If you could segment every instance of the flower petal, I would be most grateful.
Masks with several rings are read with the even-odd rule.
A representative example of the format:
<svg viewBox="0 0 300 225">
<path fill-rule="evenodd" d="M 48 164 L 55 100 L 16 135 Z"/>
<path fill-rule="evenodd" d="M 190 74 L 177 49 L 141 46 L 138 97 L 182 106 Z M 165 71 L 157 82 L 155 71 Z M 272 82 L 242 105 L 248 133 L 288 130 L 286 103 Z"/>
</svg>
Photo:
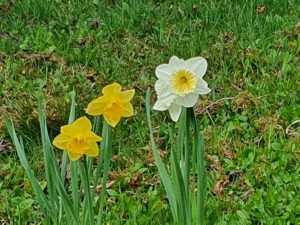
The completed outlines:
<svg viewBox="0 0 300 225">
<path fill-rule="evenodd" d="M 184 96 L 183 97 L 179 96 L 175 99 L 175 103 L 182 106 L 187 107 L 193 107 L 197 102 L 199 95 L 195 93 L 191 93 L 189 94 L 188 94 Z"/>
<path fill-rule="evenodd" d="M 133 88 L 132 90 L 128 90 L 121 92 L 120 97 L 120 101 L 125 102 L 130 102 L 128 101 L 132 100 L 133 97 L 135 93 L 135 91 Z"/>
<path fill-rule="evenodd" d="M 53 145 L 58 148 L 64 150 L 67 148 L 67 145 L 70 139 L 67 135 L 63 134 L 59 134 L 59 135 L 55 137 L 53 141 Z"/>
<path fill-rule="evenodd" d="M 172 120 L 175 122 L 177 122 L 180 116 L 182 106 L 181 108 L 181 106 L 176 104 L 172 104 L 169 108 L 170 109 L 168 109 Z"/>
<path fill-rule="evenodd" d="M 87 108 L 86 111 L 87 114 L 94 116 L 102 115 L 104 112 L 106 104 L 103 98 L 104 97 L 100 97 L 94 100 L 90 103 L 89 103 Z"/>
<path fill-rule="evenodd" d="M 104 116 L 104 118 L 109 125 L 113 127 L 115 127 L 119 122 L 121 118 L 121 116 L 120 112 L 116 111 L 108 111 L 103 114 Z"/>
<path fill-rule="evenodd" d="M 208 88 L 208 85 L 206 81 L 204 81 L 201 77 L 199 80 L 198 78 L 197 86 L 195 90 L 195 93 L 202 95 L 208 94 L 211 90 L 212 89 Z"/>
<path fill-rule="evenodd" d="M 103 95 L 111 95 L 116 93 L 120 93 L 121 91 L 121 85 L 117 83 L 113 83 L 113 84 L 108 85 L 103 88 L 102 91 Z"/>
<path fill-rule="evenodd" d="M 68 152 L 68 153 L 70 160 L 75 161 L 79 159 L 82 155 L 82 154 L 69 151 Z"/>
<path fill-rule="evenodd" d="M 183 59 L 179 59 L 177 56 L 172 56 L 169 61 L 169 65 L 170 65 L 172 69 L 173 67 L 173 71 L 177 69 L 178 68 L 186 68 L 187 64 L 186 63 Z"/>
<path fill-rule="evenodd" d="M 75 129 L 73 125 L 65 125 L 61 127 L 60 130 L 61 134 L 63 134 L 70 137 L 76 132 L 76 127 Z"/>
<path fill-rule="evenodd" d="M 202 57 L 196 57 L 186 60 L 187 68 L 191 71 L 195 73 L 197 77 L 202 78 L 205 74 L 207 70 L 207 61 Z"/>
<path fill-rule="evenodd" d="M 164 99 L 164 102 L 169 102 L 167 101 L 173 102 L 177 95 L 173 93 L 169 90 L 169 83 L 161 80 L 157 80 L 155 84 L 155 89 L 157 93 L 158 97 L 158 99 Z"/>
<path fill-rule="evenodd" d="M 122 105 L 122 117 L 130 117 L 132 116 L 134 112 L 133 111 L 133 107 L 131 103 L 129 102 L 125 103 Z"/>
<path fill-rule="evenodd" d="M 85 153 L 86 155 L 90 157 L 94 157 L 98 156 L 99 152 L 99 148 L 97 143 L 96 142 L 92 142 L 90 143 L 90 147 Z"/>
<path fill-rule="evenodd" d="M 160 111 L 164 111 L 168 109 L 167 105 L 163 104 L 163 102 L 162 102 L 158 99 L 155 103 L 153 107 L 154 110 Z"/>
<path fill-rule="evenodd" d="M 77 133 L 80 132 L 80 133 L 86 131 L 90 131 L 92 129 L 92 125 L 90 121 L 87 117 L 84 116 L 76 120 L 73 124 L 76 128 L 78 130 L 76 131 Z"/>
<path fill-rule="evenodd" d="M 168 81 L 174 70 L 174 68 L 173 68 L 168 64 L 164 64 L 160 65 L 156 68 L 155 73 L 159 80 L 160 79 L 166 81 Z"/>
<path fill-rule="evenodd" d="M 91 142 L 93 141 L 96 142 L 102 141 L 102 137 L 99 136 L 94 133 L 95 132 L 90 131 L 88 132 L 86 132 L 85 135 L 86 139 Z"/>
</svg>

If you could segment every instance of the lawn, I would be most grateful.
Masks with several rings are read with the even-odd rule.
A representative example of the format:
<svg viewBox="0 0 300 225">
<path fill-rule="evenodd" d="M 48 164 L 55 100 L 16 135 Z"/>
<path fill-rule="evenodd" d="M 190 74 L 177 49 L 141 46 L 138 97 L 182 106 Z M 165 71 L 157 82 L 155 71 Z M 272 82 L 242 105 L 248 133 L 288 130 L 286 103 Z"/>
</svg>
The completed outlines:
<svg viewBox="0 0 300 225">
<path fill-rule="evenodd" d="M 195 108 L 199 125 L 205 139 L 207 184 L 206 224 L 230 225 L 239 224 L 293 225 L 300 224 L 300 154 L 299 123 L 294 124 L 287 133 L 286 128 L 300 117 L 300 1 L 247 0 L 243 1 L 224 0 L 198 1 L 194 0 L 186 1 L 137 1 L 99 0 L 49 1 L 35 0 L 11 1 L 0 0 L 0 190 L 0 224 L 43 224 L 43 217 L 28 179 L 21 165 L 3 122 L 4 114 L 12 119 L 19 135 L 23 136 L 28 158 L 39 179 L 41 186 L 45 187 L 43 156 L 38 123 L 37 100 L 39 94 L 43 92 L 49 131 L 53 139 L 59 132 L 59 127 L 67 123 L 71 102 L 71 91 L 76 91 L 76 112 L 78 117 L 84 115 L 84 109 L 89 102 L 98 96 L 103 87 L 116 81 L 126 89 L 135 89 L 134 106 L 134 117 L 122 120 L 114 132 L 112 167 L 109 177 L 108 195 L 104 219 L 107 224 L 172 224 L 172 217 L 164 189 L 159 177 L 151 147 L 146 117 L 145 98 L 147 88 L 151 87 L 153 105 L 155 101 L 154 84 L 156 80 L 155 68 L 162 63 L 167 63 L 172 54 L 184 59 L 202 55 L 208 62 L 208 69 L 205 78 L 213 92 L 200 98 Z M 153 111 L 153 124 L 156 140 L 162 155 L 168 164 L 168 126 L 175 126 L 168 114 Z M 63 151 L 57 149 L 55 153 L 59 159 Z"/>
</svg>

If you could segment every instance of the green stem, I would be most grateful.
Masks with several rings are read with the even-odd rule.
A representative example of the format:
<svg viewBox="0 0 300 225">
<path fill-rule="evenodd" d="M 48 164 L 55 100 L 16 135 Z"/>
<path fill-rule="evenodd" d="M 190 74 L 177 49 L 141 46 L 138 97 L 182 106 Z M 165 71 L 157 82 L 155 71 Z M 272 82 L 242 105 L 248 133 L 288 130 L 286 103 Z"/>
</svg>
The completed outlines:
<svg viewBox="0 0 300 225">
<path fill-rule="evenodd" d="M 206 186 L 205 165 L 205 155 L 203 138 L 201 132 L 199 132 L 195 114 L 193 108 L 190 113 L 191 117 L 191 121 L 194 131 L 194 140 L 197 159 L 196 167 L 196 171 L 198 179 L 197 186 L 197 193 L 198 199 L 197 203 L 198 213 L 197 224 L 204 225 L 205 223 L 205 208 Z"/>
<path fill-rule="evenodd" d="M 84 190 L 85 200 L 87 207 L 88 211 L 87 216 L 88 214 L 89 224 L 92 225 L 94 224 L 93 219 L 93 212 L 92 201 L 90 188 L 89 181 L 88 170 L 88 166 L 86 157 L 84 157 L 84 164 L 83 168 L 82 166 L 79 167 L 83 184 Z"/>
<path fill-rule="evenodd" d="M 185 138 L 184 155 L 184 159 L 182 159 L 184 164 L 184 176 L 183 174 L 185 184 L 186 196 L 186 198 L 189 204 L 189 192 L 190 174 L 190 152 L 191 154 L 190 147 L 190 140 L 191 136 L 190 131 L 190 108 L 187 109 L 186 117 L 186 121 L 185 134 L 186 132 Z"/>
<path fill-rule="evenodd" d="M 106 186 L 108 178 L 110 166 L 111 159 L 112 153 L 112 147 L 111 132 L 112 130 L 110 126 L 106 125 L 107 127 L 107 131 L 105 135 L 104 142 L 104 164 L 103 173 L 102 188 L 100 198 L 100 208 L 99 208 L 97 224 L 102 224 L 103 214 L 103 210 L 105 201 L 106 193 Z"/>
<path fill-rule="evenodd" d="M 95 179 L 94 181 L 92 194 L 92 198 L 93 200 L 96 192 L 96 191 L 99 180 L 100 175 L 102 168 L 103 162 L 103 158 L 105 146 L 105 139 L 101 144 L 100 152 L 99 153 L 98 158 L 98 162 L 97 166 Z M 102 133 L 102 137 L 104 137 L 104 139 L 107 132 L 107 130 L 109 125 L 106 123 L 103 124 Z M 99 124 L 99 121 L 98 122 Z"/>
<path fill-rule="evenodd" d="M 75 213 L 79 214 L 79 200 L 78 185 L 78 181 L 77 166 L 77 162 L 71 161 L 71 182 L 72 196 L 73 202 Z"/>
</svg>

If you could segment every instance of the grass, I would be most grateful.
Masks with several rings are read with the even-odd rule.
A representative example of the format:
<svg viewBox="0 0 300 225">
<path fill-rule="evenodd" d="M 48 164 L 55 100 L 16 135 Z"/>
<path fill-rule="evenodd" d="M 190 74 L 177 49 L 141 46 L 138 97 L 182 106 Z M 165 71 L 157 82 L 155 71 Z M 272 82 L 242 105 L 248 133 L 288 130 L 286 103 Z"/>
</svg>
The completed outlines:
<svg viewBox="0 0 300 225">
<path fill-rule="evenodd" d="M 10 141 L 2 120 L 4 112 L 12 117 L 28 148 L 28 156 L 43 185 L 44 179 L 37 118 L 37 94 L 42 91 L 45 95 L 47 117 L 52 137 L 57 134 L 61 125 L 66 123 L 71 99 L 70 92 L 74 89 L 77 94 L 77 116 L 83 115 L 83 109 L 87 103 L 98 95 L 104 85 L 117 81 L 127 89 L 135 88 L 137 93 L 134 99 L 135 116 L 122 122 L 114 132 L 114 153 L 110 178 L 114 183 L 108 191 L 109 195 L 105 220 L 111 224 L 171 224 L 171 216 L 163 189 L 153 163 L 153 157 L 149 142 L 144 103 L 147 86 L 153 87 L 155 80 L 154 70 L 157 65 L 167 62 L 171 55 L 176 55 L 185 59 L 200 55 L 208 60 L 209 68 L 205 78 L 213 92 L 201 98 L 196 108 L 199 125 L 205 136 L 208 184 L 207 224 L 300 224 L 300 191 L 299 136 L 285 135 L 285 128 L 300 117 L 300 66 L 299 62 L 300 42 L 300 26 L 299 22 L 300 2 L 296 0 L 286 1 L 257 0 L 239 1 L 125 1 L 99 1 L 96 5 L 90 1 L 48 1 L 34 0 L 15 1 L 11 7 L 5 7 L 7 1 L 0 0 L 0 99 L 1 105 L 0 132 L 1 146 Z M 5 224 L 41 224 L 43 220 L 30 186 L 13 148 L 9 145 L 0 149 L 0 223 Z M 167 125 L 172 124 L 167 114 L 155 112 L 154 119 L 160 149 L 167 153 Z"/>
</svg>

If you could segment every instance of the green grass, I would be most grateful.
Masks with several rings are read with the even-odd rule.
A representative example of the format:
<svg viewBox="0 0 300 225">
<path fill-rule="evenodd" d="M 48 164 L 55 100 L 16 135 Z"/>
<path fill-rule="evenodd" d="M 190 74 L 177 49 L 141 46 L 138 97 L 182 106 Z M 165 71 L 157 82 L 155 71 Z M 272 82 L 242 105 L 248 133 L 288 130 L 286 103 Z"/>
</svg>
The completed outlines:
<svg viewBox="0 0 300 225">
<path fill-rule="evenodd" d="M 77 114 L 81 117 L 88 102 L 97 96 L 104 85 L 118 81 L 125 89 L 134 88 L 138 91 L 134 99 L 135 117 L 124 120 L 114 132 L 114 153 L 111 178 L 116 183 L 110 188 L 105 220 L 111 224 L 171 224 L 171 216 L 164 191 L 157 174 L 157 169 L 153 166 L 153 156 L 150 148 L 144 103 L 147 86 L 153 87 L 156 79 L 154 72 L 157 65 L 167 62 L 173 54 L 185 59 L 200 55 L 207 59 L 209 66 L 205 79 L 213 91 L 208 95 L 201 98 L 197 107 L 199 125 L 205 136 L 208 184 L 207 224 L 300 224 L 300 188 L 299 137 L 285 135 L 285 128 L 300 117 L 300 53 L 300 1 L 294 0 L 289 1 L 253 0 L 243 1 L 217 0 L 205 1 L 99 1 L 98 6 L 90 1 L 55 1 L 25 0 L 15 1 L 12 8 L 0 11 L 0 139 L 8 140 L 8 135 L 2 120 L 4 112 L 13 118 L 19 134 L 23 136 L 28 149 L 27 154 L 42 183 L 44 179 L 37 118 L 37 94 L 43 90 L 46 97 L 48 121 L 51 135 L 55 136 L 59 131 L 59 127 L 67 122 L 71 100 L 70 93 L 74 88 L 77 94 Z M 42 215 L 34 199 L 33 192 L 15 153 L 14 148 L 10 146 L 0 153 L 0 222 L 4 224 L 42 224 Z M 167 151 L 167 129 L 168 123 L 172 124 L 167 114 L 155 112 L 153 117 L 161 150 Z M 231 182 L 223 187 L 223 192 L 213 193 L 217 181 L 224 181 L 230 178 Z M 202 110 L 217 100 L 229 97 L 233 98 L 221 100 L 206 110 Z M 257 13 L 256 9 L 264 4 L 264 13 Z M 1 0 L 0 5 L 4 5 L 7 1 Z M 135 175 L 138 181 L 132 182 Z"/>
</svg>

